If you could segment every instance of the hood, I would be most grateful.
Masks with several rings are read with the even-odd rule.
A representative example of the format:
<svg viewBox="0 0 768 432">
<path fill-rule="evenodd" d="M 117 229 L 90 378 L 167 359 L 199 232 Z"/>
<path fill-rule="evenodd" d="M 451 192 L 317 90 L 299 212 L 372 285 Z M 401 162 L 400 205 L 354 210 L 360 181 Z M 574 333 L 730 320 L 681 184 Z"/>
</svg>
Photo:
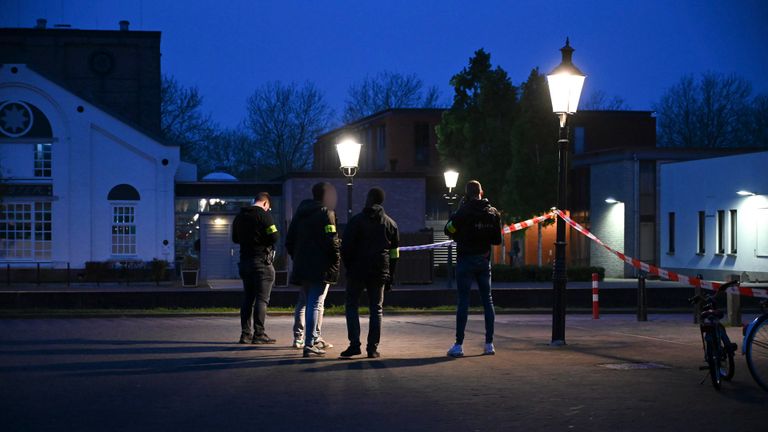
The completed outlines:
<svg viewBox="0 0 768 432">
<path fill-rule="evenodd" d="M 363 213 L 367 218 L 375 220 L 382 220 L 385 213 L 382 206 L 377 204 L 372 205 L 363 209 Z"/>
<path fill-rule="evenodd" d="M 249 206 L 247 207 L 242 207 L 240 211 L 240 214 L 247 215 L 253 215 L 257 214 L 259 210 L 264 210 L 259 207 L 255 206 Z"/>
<path fill-rule="evenodd" d="M 317 201 L 310 199 L 306 199 L 301 202 L 298 207 L 294 216 L 296 218 L 302 218 L 307 216 L 322 209 L 323 207 L 321 203 Z"/>
<path fill-rule="evenodd" d="M 467 209 L 473 212 L 481 213 L 485 213 L 491 206 L 490 202 L 486 199 L 482 199 L 478 200 L 471 200 L 465 203 Z"/>
</svg>

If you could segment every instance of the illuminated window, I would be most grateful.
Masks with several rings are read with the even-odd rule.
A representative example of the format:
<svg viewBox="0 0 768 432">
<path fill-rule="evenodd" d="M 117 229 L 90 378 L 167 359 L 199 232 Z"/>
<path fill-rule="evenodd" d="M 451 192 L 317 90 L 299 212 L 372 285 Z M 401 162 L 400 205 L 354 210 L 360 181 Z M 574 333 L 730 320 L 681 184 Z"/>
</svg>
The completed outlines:
<svg viewBox="0 0 768 432">
<path fill-rule="evenodd" d="M 135 218 L 136 214 L 134 205 L 121 205 L 113 205 L 112 226 L 112 255 L 124 256 L 131 255 L 136 255 L 136 227 Z"/>
<path fill-rule="evenodd" d="M 35 144 L 34 163 L 34 177 L 52 177 L 52 160 L 51 143 Z"/>
<path fill-rule="evenodd" d="M 46 261 L 51 259 L 51 240 L 52 236 L 51 221 L 51 202 L 9 202 L 0 204 L 0 261 Z"/>
</svg>

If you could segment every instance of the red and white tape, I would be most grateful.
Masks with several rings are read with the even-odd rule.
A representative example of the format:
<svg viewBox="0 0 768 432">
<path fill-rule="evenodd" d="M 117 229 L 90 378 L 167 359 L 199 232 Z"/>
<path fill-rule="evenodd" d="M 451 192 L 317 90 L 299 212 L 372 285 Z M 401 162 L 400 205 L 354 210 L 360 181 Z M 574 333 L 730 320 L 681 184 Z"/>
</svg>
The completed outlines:
<svg viewBox="0 0 768 432">
<path fill-rule="evenodd" d="M 709 281 L 699 278 L 686 276 L 675 272 L 669 271 L 628 256 L 610 247 L 592 233 L 569 217 L 565 213 L 560 210 L 555 210 L 554 212 L 577 231 L 583 234 L 600 245 L 626 263 L 634 267 L 667 280 L 680 282 L 692 286 L 712 290 L 716 290 L 722 286 L 722 282 Z M 749 288 L 749 287 L 734 286 L 728 289 L 728 292 L 751 297 L 768 298 L 768 289 Z"/>
<path fill-rule="evenodd" d="M 532 226 L 536 224 L 556 217 L 556 212 L 553 211 L 547 214 L 536 217 L 522 222 L 516 223 L 509 225 L 505 225 L 503 228 L 503 233 L 506 234 L 516 231 L 524 229 Z"/>
</svg>

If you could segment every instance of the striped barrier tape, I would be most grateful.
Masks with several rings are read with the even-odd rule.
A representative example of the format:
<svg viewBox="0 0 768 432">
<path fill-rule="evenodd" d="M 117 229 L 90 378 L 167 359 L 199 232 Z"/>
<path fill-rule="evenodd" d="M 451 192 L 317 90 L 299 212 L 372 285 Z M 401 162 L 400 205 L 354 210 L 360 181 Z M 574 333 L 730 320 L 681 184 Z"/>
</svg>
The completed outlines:
<svg viewBox="0 0 768 432">
<path fill-rule="evenodd" d="M 506 225 L 502 228 L 503 233 L 506 234 L 527 228 L 544 221 L 556 217 L 557 213 L 554 211 L 544 215 L 532 218 L 528 220 L 517 223 Z M 424 245 L 410 246 L 404 246 L 399 248 L 400 252 L 407 251 L 416 251 L 434 249 L 448 246 L 452 244 L 455 246 L 455 242 L 447 241 Z"/>
<path fill-rule="evenodd" d="M 553 211 L 574 229 L 597 243 L 626 263 L 649 274 L 656 275 L 664 279 L 680 282 L 687 285 L 704 288 L 710 290 L 716 290 L 722 286 L 722 282 L 709 281 L 699 278 L 686 276 L 675 272 L 669 271 L 628 256 L 610 247 L 592 233 L 569 217 L 565 213 L 560 210 Z M 727 291 L 734 294 L 738 294 L 751 297 L 768 298 L 768 289 L 754 288 L 739 286 L 735 286 L 728 289 Z"/>
</svg>

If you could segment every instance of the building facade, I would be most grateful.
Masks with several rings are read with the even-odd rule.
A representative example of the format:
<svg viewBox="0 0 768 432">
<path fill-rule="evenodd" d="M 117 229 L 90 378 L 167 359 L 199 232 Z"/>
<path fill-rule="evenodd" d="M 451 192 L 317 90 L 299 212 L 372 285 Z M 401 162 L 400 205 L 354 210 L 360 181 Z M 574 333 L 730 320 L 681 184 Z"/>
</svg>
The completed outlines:
<svg viewBox="0 0 768 432">
<path fill-rule="evenodd" d="M 768 163 L 768 151 L 752 153 L 720 157 L 701 160 L 665 164 L 661 166 L 661 264 L 663 268 L 693 276 L 700 274 L 707 279 L 726 280 L 735 276 L 747 281 L 768 280 L 768 176 L 764 175 Z"/>
<path fill-rule="evenodd" d="M 0 262 L 18 265 L 41 263 L 54 267 L 83 268 L 88 261 L 148 261 L 154 259 L 174 261 L 174 175 L 179 164 L 179 147 L 164 144 L 147 130 L 159 125 L 159 98 L 156 109 L 138 116 L 135 123 L 124 116 L 131 113 L 117 108 L 123 98 L 119 90 L 111 95 L 88 90 L 116 87 L 124 70 L 142 70 L 145 65 L 133 57 L 125 59 L 115 53 L 113 68 L 104 68 L 102 78 L 77 73 L 93 67 L 93 58 L 106 49 L 104 40 L 112 40 L 116 50 L 130 50 L 129 31 L 97 32 L 102 40 L 96 47 L 83 31 L 44 29 L 2 29 L 0 33 L 0 152 Z M 159 68 L 150 63 L 157 76 L 152 94 L 159 94 Z M 69 80 L 45 68 L 45 64 L 58 66 Z M 144 98 L 142 88 L 136 88 L 133 100 Z M 121 83 L 129 89 L 134 83 L 128 75 Z M 8 59 L 22 59 L 31 64 L 13 63 Z M 159 36 L 158 32 L 156 54 L 159 60 Z M 155 120 L 141 121 L 142 115 Z M 67 59 L 61 65 L 55 59 Z"/>
</svg>

